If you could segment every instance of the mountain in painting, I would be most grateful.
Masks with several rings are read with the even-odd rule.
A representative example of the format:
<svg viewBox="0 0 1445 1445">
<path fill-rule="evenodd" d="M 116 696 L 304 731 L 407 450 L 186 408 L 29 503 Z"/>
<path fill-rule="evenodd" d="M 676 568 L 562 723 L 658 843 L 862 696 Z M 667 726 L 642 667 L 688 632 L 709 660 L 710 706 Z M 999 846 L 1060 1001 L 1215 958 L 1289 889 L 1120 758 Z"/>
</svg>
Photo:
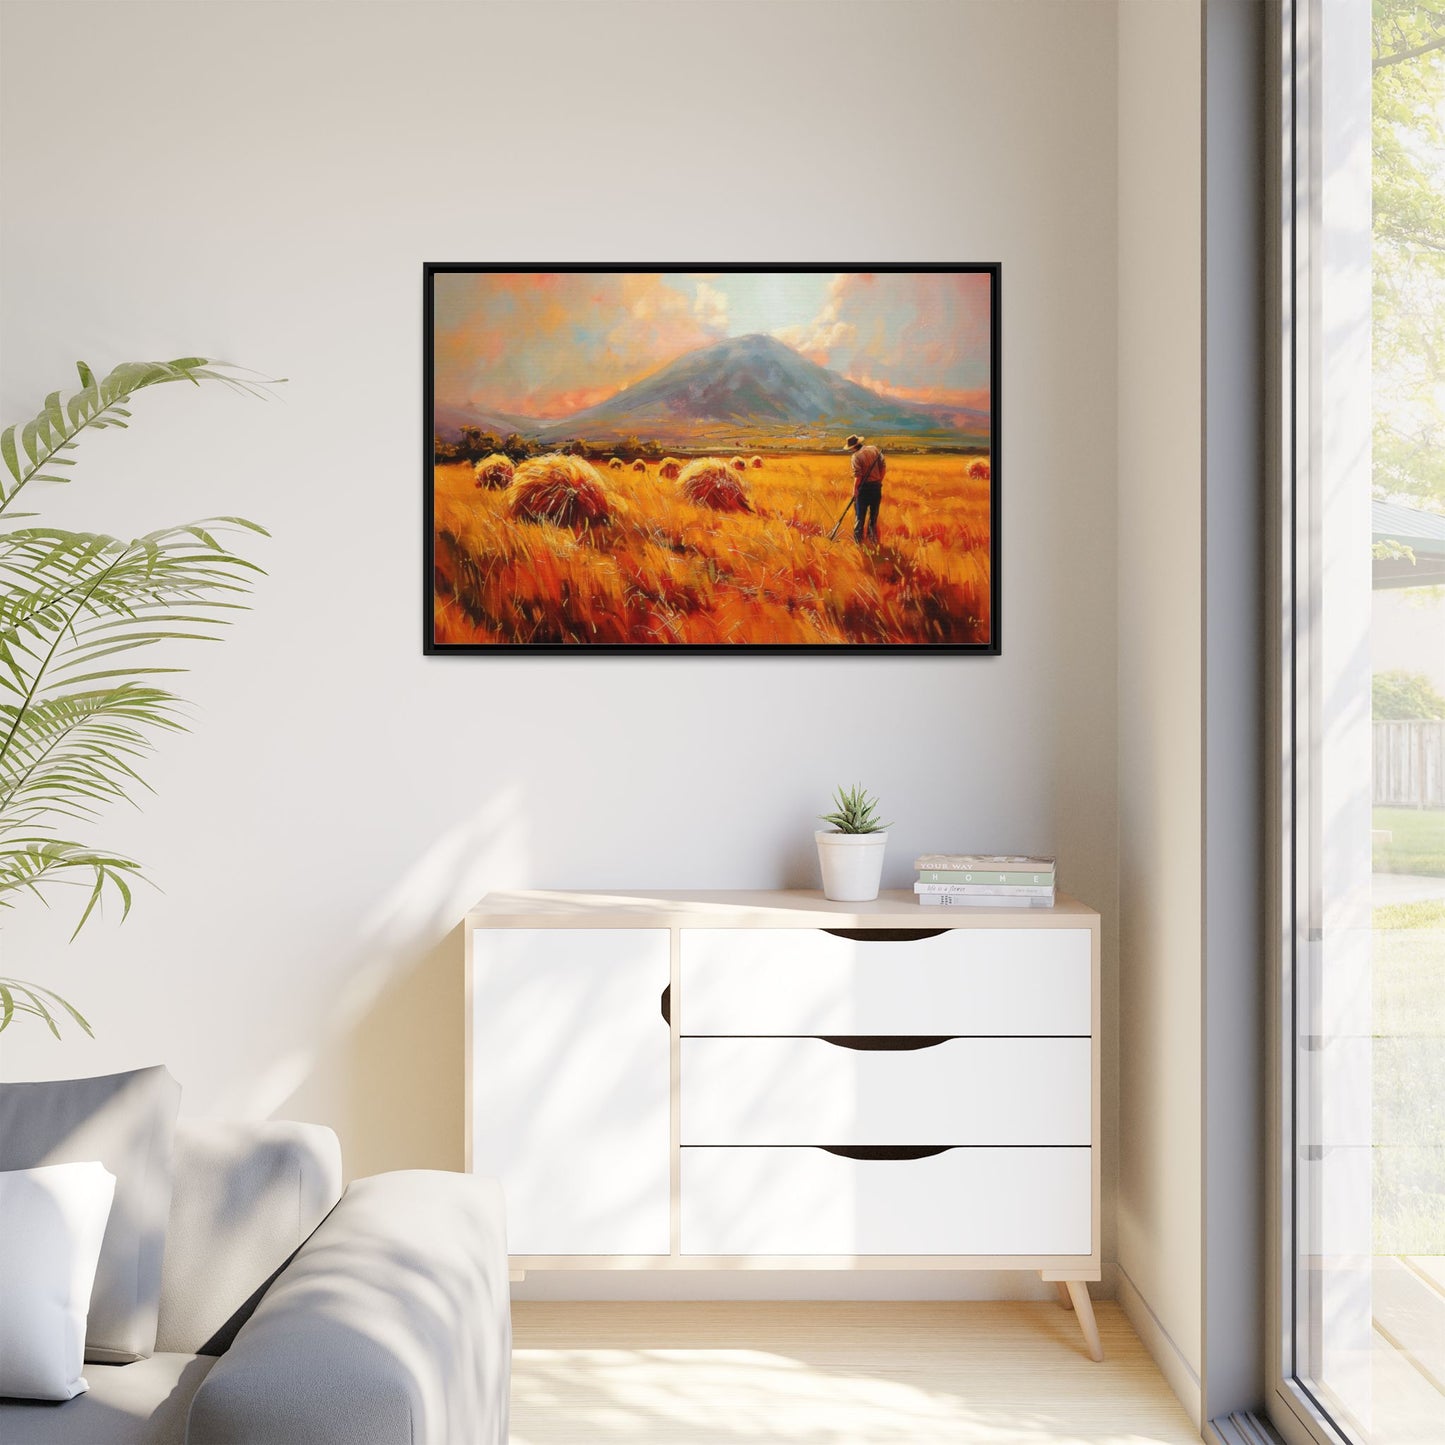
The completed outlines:
<svg viewBox="0 0 1445 1445">
<path fill-rule="evenodd" d="M 626 435 L 653 436 L 665 443 L 683 444 L 699 435 L 720 429 L 745 433 L 756 438 L 801 436 L 820 431 L 844 430 L 921 436 L 959 430 L 975 433 L 987 430 L 987 417 L 976 413 L 964 429 L 935 409 L 885 397 L 812 361 L 774 337 L 754 334 L 723 340 L 682 357 L 603 402 L 547 427 L 544 435 L 608 438 Z"/>
<path fill-rule="evenodd" d="M 755 334 L 726 339 L 685 355 L 600 403 L 561 419 L 517 425 L 514 429 L 546 441 L 580 438 L 606 443 L 632 435 L 679 447 L 728 439 L 740 442 L 814 444 L 837 433 L 862 432 L 875 437 L 904 438 L 923 444 L 951 446 L 975 444 L 988 436 L 988 413 L 964 408 L 922 405 L 884 396 L 816 363 L 772 336 Z M 463 408 L 450 408 L 446 424 L 438 408 L 437 427 L 442 432 L 459 426 Z"/>
<path fill-rule="evenodd" d="M 489 411 L 479 408 L 437 402 L 434 408 L 433 427 L 437 435 L 449 441 L 457 440 L 463 426 L 474 426 L 485 432 L 501 437 L 509 434 L 536 435 L 537 429 L 545 424 L 535 419 Z"/>
</svg>

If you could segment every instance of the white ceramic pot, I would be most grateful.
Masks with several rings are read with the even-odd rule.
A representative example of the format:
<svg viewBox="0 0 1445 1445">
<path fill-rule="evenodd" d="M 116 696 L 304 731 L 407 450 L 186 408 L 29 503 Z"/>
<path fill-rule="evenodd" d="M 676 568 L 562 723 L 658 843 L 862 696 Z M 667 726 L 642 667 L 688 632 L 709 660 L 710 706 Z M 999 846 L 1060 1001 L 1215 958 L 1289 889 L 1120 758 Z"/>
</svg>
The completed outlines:
<svg viewBox="0 0 1445 1445">
<path fill-rule="evenodd" d="M 821 830 L 815 832 L 825 897 L 834 901 L 870 901 L 878 896 L 888 835 L 886 831 L 862 834 L 850 834 Z"/>
</svg>

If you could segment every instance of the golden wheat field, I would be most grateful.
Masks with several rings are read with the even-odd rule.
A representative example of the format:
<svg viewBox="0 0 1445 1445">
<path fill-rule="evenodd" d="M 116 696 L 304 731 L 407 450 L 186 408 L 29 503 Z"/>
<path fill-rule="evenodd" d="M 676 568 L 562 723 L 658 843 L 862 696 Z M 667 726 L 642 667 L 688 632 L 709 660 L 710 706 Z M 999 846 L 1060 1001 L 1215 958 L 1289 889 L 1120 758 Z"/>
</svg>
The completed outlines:
<svg viewBox="0 0 1445 1445">
<path fill-rule="evenodd" d="M 693 504 L 651 464 L 645 472 L 597 469 L 610 498 L 607 524 L 575 529 L 512 518 L 506 490 L 478 488 L 467 463 L 435 466 L 435 640 L 442 644 L 983 644 L 990 638 L 990 481 L 968 477 L 971 457 L 889 455 L 878 546 L 854 544 L 851 510 L 832 541 L 827 536 L 852 491 L 847 455 L 764 455 L 764 466 L 741 474 L 752 512 L 718 512 Z"/>
</svg>

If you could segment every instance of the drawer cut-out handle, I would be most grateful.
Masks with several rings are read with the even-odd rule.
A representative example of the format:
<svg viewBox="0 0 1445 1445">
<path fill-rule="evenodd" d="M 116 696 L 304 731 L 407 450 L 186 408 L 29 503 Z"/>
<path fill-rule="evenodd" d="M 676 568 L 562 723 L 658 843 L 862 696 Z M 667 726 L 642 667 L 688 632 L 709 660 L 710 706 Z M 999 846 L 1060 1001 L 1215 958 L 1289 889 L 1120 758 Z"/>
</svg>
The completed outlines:
<svg viewBox="0 0 1445 1445">
<path fill-rule="evenodd" d="M 934 1047 L 950 1041 L 952 1036 L 821 1036 L 821 1041 L 834 1046 L 857 1051 L 914 1051 Z"/>
<path fill-rule="evenodd" d="M 908 942 L 919 941 L 955 931 L 951 929 L 927 928 L 830 928 L 821 930 L 832 936 L 860 942 Z"/>
<path fill-rule="evenodd" d="M 928 1146 L 840 1146 L 816 1146 L 824 1151 L 837 1156 L 855 1160 L 874 1161 L 907 1161 L 924 1159 L 947 1152 L 955 1146 L 940 1145 Z"/>
<path fill-rule="evenodd" d="M 669 982 L 662 992 L 660 1002 L 661 1017 L 671 1028 L 671 986 Z"/>
</svg>

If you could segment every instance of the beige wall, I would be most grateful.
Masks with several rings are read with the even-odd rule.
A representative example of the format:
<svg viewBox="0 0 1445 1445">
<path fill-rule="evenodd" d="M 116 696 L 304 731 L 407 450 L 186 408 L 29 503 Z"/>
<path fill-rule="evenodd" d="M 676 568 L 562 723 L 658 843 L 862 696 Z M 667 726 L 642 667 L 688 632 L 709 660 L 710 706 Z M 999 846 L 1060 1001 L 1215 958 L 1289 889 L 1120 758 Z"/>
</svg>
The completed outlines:
<svg viewBox="0 0 1445 1445">
<path fill-rule="evenodd" d="M 1118 407 L 1119 991 L 1119 1157 L 1117 1221 L 1121 1298 L 1186 1404 L 1198 1415 L 1202 1343 L 1201 852 L 1202 848 L 1201 93 L 1200 7 L 1196 0 L 1159 4 L 1128 0 L 1119 7 L 1118 58 L 1119 251 Z"/>
<path fill-rule="evenodd" d="M 55 517 L 129 532 L 192 516 L 241 511 L 272 527 L 257 609 L 184 682 L 199 708 L 191 736 L 166 740 L 150 772 L 158 796 L 107 821 L 104 836 L 140 856 L 164 891 L 66 947 L 67 918 L 32 909 L 5 921 L 5 970 L 46 980 L 88 1009 L 99 1038 L 64 1043 L 18 1027 L 0 1045 L 0 1078 L 99 1072 L 163 1059 L 184 1085 L 188 1112 L 317 1118 L 339 1129 L 350 1172 L 461 1163 L 461 913 L 491 886 L 812 886 L 811 821 L 834 783 L 862 779 L 899 822 L 888 871 L 897 884 L 925 846 L 1056 850 L 1064 886 L 1105 912 L 1106 1017 L 1113 1021 L 1116 870 L 1115 462 L 1116 164 L 1114 7 L 1109 4 L 851 5 L 6 4 L 1 11 L 0 160 L 7 196 L 0 233 L 0 398 L 6 418 L 30 413 L 73 363 L 202 351 L 291 378 L 273 403 L 177 392 L 142 399 L 133 431 L 86 439 L 75 486 L 46 500 Z M 420 656 L 420 265 L 430 260 L 1001 260 L 1004 282 L 1002 658 L 439 658 Z M 1112 1255 L 1114 1115 L 1106 1124 L 1105 1254 Z"/>
</svg>

